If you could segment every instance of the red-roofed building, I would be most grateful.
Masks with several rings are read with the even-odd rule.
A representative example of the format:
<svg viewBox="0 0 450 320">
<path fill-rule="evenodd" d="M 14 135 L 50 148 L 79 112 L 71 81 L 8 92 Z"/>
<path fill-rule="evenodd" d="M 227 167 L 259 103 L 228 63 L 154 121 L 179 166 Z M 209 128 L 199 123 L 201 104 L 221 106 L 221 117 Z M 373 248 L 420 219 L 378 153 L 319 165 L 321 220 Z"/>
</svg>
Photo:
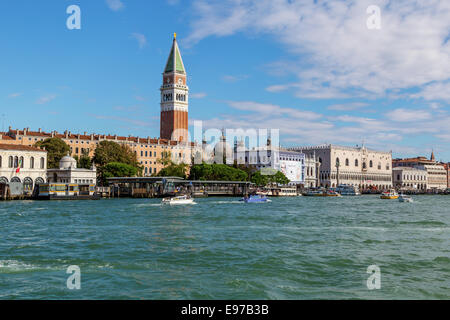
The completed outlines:
<svg viewBox="0 0 450 320">
<path fill-rule="evenodd" d="M 139 137 L 96 134 L 89 134 L 85 132 L 83 134 L 73 133 L 67 130 L 63 133 L 58 133 L 57 131 L 45 132 L 40 129 L 36 131 L 31 131 L 28 127 L 22 130 L 14 129 L 10 127 L 8 132 L 2 135 L 0 143 L 13 145 L 33 146 L 39 141 L 43 141 L 48 138 L 57 137 L 63 140 L 70 148 L 72 157 L 88 154 L 91 158 L 94 156 L 97 145 L 102 141 L 113 141 L 122 144 L 128 145 L 136 154 L 138 161 L 144 168 L 144 175 L 150 175 L 159 172 L 164 166 L 156 161 L 161 158 L 164 152 L 170 152 L 174 161 L 177 162 L 191 163 L 192 154 L 195 143 L 186 143 L 164 139 L 152 138 L 148 137 L 143 139 Z"/>
<path fill-rule="evenodd" d="M 408 167 L 427 171 L 427 185 L 428 189 L 442 190 L 448 188 L 448 169 L 445 169 L 443 164 L 436 162 L 434 153 L 433 151 L 429 159 L 422 156 L 413 158 L 399 159 L 393 159 L 393 167 Z"/>
</svg>

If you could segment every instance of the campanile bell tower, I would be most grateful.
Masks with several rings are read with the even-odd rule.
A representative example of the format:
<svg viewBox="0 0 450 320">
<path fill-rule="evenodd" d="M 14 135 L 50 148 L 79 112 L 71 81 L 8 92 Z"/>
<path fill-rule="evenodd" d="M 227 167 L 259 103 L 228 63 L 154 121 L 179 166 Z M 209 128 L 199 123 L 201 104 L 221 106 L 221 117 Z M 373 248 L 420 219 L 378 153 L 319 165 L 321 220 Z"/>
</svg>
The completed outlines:
<svg viewBox="0 0 450 320">
<path fill-rule="evenodd" d="M 176 38 L 176 34 L 174 34 L 173 44 L 166 65 L 163 75 L 163 83 L 160 89 L 161 93 L 161 110 L 160 133 L 160 138 L 180 141 L 188 141 L 188 99 L 189 89 L 186 82 L 186 73 Z"/>
</svg>

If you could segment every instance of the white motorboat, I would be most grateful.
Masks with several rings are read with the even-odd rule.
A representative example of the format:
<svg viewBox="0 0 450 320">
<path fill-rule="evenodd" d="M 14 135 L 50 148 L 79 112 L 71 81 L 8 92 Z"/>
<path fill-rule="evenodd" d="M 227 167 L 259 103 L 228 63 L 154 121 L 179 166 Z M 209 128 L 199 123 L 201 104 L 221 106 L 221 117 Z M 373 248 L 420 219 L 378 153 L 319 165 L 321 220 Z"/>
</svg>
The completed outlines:
<svg viewBox="0 0 450 320">
<path fill-rule="evenodd" d="M 166 198 L 162 199 L 162 203 L 165 204 L 175 205 L 190 204 L 195 204 L 194 199 L 186 195 L 182 195 L 184 196 L 179 196 L 168 198 Z"/>
<path fill-rule="evenodd" d="M 408 202 L 410 203 L 414 201 L 412 197 L 407 195 L 401 194 L 398 199 L 399 199 L 400 202 Z"/>
</svg>

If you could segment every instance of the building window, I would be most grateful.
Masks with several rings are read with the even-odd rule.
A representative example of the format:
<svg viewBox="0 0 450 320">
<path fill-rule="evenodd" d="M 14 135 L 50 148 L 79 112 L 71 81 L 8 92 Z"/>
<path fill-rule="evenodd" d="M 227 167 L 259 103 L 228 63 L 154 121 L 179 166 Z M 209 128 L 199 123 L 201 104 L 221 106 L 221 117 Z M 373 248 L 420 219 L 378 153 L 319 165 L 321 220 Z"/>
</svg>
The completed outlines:
<svg viewBox="0 0 450 320">
<path fill-rule="evenodd" d="M 0 155 L 0 169 L 2 166 L 2 157 Z"/>
<path fill-rule="evenodd" d="M 45 169 L 45 160 L 42 156 L 40 159 L 40 167 L 41 169 Z"/>
<path fill-rule="evenodd" d="M 14 157 L 10 156 L 8 162 L 8 164 L 9 168 L 13 168 L 13 158 Z"/>
<path fill-rule="evenodd" d="M 373 162 L 371 159 L 369 163 L 370 168 L 374 167 L 373 166 Z"/>
<path fill-rule="evenodd" d="M 349 161 L 348 157 L 345 161 L 345 165 L 348 166 L 349 166 Z"/>
<path fill-rule="evenodd" d="M 19 161 L 17 156 L 15 156 L 14 159 L 14 168 L 18 168 L 19 164 Z"/>
<path fill-rule="evenodd" d="M 355 161 L 355 167 L 358 167 L 359 165 L 359 163 L 357 159 Z"/>
<path fill-rule="evenodd" d="M 19 161 L 20 165 L 20 168 L 24 168 L 24 158 L 22 155 L 20 158 L 20 163 Z"/>
</svg>

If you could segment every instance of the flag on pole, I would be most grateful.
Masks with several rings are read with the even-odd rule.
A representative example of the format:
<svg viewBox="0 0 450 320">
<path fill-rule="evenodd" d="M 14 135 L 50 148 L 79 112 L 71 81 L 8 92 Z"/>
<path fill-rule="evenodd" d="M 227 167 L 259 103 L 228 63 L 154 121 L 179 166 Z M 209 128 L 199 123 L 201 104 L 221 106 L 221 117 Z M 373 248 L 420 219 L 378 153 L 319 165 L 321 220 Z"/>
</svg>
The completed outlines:
<svg viewBox="0 0 450 320">
<path fill-rule="evenodd" d="M 18 165 L 17 169 L 16 170 L 16 174 L 20 172 L 20 170 L 22 163 L 22 159 L 20 159 Z"/>
</svg>

